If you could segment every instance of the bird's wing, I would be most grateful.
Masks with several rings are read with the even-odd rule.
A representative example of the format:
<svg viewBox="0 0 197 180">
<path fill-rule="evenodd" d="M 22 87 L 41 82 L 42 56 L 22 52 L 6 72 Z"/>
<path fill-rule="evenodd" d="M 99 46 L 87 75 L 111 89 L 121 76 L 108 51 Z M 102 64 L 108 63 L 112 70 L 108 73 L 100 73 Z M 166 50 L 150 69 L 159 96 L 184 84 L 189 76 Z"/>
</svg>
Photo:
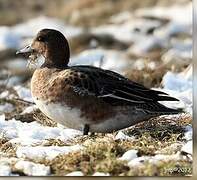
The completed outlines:
<svg viewBox="0 0 197 180">
<path fill-rule="evenodd" d="M 87 66 L 73 66 L 70 70 L 74 72 L 80 77 L 75 79 L 69 84 L 75 92 L 82 96 L 90 95 L 94 96 L 114 105 L 126 104 L 133 105 L 150 102 L 165 101 L 177 101 L 177 99 L 169 96 L 169 95 L 163 92 L 152 90 L 145 87 L 124 77 L 117 73 L 108 70 L 104 70 L 99 68 Z"/>
</svg>

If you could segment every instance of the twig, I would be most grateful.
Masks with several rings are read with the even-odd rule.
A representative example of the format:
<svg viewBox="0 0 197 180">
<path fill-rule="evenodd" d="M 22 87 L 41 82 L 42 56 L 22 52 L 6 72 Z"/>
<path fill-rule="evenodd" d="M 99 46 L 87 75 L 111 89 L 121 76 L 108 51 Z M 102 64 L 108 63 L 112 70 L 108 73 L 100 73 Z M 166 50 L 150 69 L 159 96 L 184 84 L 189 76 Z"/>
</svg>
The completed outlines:
<svg viewBox="0 0 197 180">
<path fill-rule="evenodd" d="M 103 66 L 104 56 L 105 55 L 101 56 L 101 57 L 99 61 L 99 68 L 101 68 Z"/>
<path fill-rule="evenodd" d="M 27 104 L 36 105 L 34 104 L 36 103 L 32 102 L 18 98 L 13 98 L 13 100 L 19 101 Z"/>
</svg>

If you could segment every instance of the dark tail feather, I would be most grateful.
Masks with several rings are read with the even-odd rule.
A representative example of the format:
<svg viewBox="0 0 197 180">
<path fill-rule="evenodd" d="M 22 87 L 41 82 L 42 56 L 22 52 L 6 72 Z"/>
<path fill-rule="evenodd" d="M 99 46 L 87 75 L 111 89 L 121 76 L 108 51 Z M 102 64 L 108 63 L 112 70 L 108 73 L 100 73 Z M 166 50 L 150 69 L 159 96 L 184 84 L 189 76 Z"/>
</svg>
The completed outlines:
<svg viewBox="0 0 197 180">
<path fill-rule="evenodd" d="M 173 97 L 169 96 L 158 96 L 157 99 L 157 101 L 179 101 L 179 100 Z"/>
<path fill-rule="evenodd" d="M 184 110 L 179 108 L 180 109 L 175 109 L 169 108 L 164 105 L 159 103 L 160 102 L 152 102 L 150 103 L 140 104 L 137 106 L 139 109 L 143 109 L 143 110 L 148 112 L 149 114 L 158 115 L 167 115 L 174 114 L 185 113 Z"/>
<path fill-rule="evenodd" d="M 179 108 L 180 109 L 176 109 L 166 108 L 166 110 L 162 113 L 167 114 L 176 114 L 185 113 L 183 109 Z"/>
<path fill-rule="evenodd" d="M 158 112 L 164 115 L 167 114 L 165 115 L 170 114 L 168 115 L 173 114 L 186 113 L 183 111 L 185 110 L 181 108 L 175 109 L 169 108 L 159 103 L 158 104 L 158 110 L 159 108 Z"/>
</svg>

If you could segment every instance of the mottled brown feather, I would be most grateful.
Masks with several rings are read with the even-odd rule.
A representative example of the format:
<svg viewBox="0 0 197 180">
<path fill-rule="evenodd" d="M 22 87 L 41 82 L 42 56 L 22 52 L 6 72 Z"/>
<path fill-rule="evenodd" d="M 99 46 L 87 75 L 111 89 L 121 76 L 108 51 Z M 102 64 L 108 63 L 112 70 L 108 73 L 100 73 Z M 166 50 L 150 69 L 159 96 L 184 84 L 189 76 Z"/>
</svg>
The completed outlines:
<svg viewBox="0 0 197 180">
<path fill-rule="evenodd" d="M 80 74 L 75 72 L 70 69 L 67 69 L 63 71 L 59 71 L 58 69 L 43 68 L 35 71 L 32 80 L 31 84 L 32 96 L 37 98 L 38 100 L 47 101 L 47 103 L 61 103 L 62 105 L 66 105 L 72 108 L 77 108 L 81 110 L 81 117 L 84 117 L 90 120 L 92 120 L 96 122 L 104 120 L 104 119 L 112 117 L 115 113 L 114 109 L 108 104 L 106 103 L 101 99 L 99 99 L 94 96 L 80 96 L 78 93 L 74 92 L 70 84 L 74 83 L 75 79 L 77 79 L 81 78 Z"/>
</svg>

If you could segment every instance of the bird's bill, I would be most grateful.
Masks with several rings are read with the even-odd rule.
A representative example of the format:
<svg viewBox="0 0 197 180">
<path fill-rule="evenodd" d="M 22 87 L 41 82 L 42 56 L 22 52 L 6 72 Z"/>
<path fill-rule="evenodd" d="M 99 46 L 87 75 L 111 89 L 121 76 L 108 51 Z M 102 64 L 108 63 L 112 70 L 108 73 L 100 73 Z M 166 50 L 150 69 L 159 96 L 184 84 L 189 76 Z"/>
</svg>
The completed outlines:
<svg viewBox="0 0 197 180">
<path fill-rule="evenodd" d="M 33 48 L 32 50 L 31 45 L 29 45 L 25 47 L 20 50 L 17 51 L 16 54 L 20 54 L 33 53 Z"/>
</svg>

